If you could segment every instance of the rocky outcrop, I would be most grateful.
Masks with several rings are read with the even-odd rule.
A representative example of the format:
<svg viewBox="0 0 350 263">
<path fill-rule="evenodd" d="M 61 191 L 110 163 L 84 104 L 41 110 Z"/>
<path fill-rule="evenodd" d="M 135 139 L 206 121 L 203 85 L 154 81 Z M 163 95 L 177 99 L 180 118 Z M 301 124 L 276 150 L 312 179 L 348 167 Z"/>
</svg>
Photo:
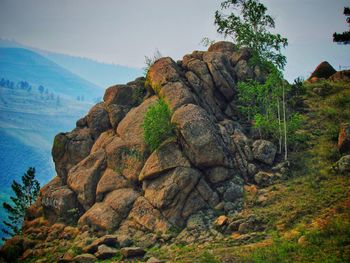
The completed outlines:
<svg viewBox="0 0 350 263">
<path fill-rule="evenodd" d="M 253 142 L 246 136 L 245 131 L 238 122 L 235 99 L 237 82 L 250 78 L 262 82 L 265 77 L 259 67 L 250 67 L 251 52 L 247 49 L 237 50 L 236 46 L 228 42 L 218 42 L 211 46 L 208 51 L 196 51 L 183 57 L 181 61 L 175 62 L 170 58 L 160 58 L 149 69 L 147 79 L 141 78 L 127 84 L 109 87 L 105 92 L 104 101 L 93 106 L 87 115 L 77 122 L 77 127 L 71 132 L 61 133 L 56 136 L 52 150 L 57 177 L 42 189 L 39 203 L 32 207 L 33 213 L 27 220 L 34 223 L 40 214 L 40 206 L 49 224 L 60 223 L 77 225 L 82 236 L 94 233 L 100 235 L 111 233 L 116 234 L 119 246 L 127 246 L 137 241 L 152 244 L 155 240 L 168 238 L 172 229 L 191 229 L 199 235 L 200 228 L 194 227 L 194 222 L 203 221 L 206 226 L 214 216 L 206 216 L 204 221 L 200 217 L 205 212 L 214 215 L 214 210 L 229 214 L 234 213 L 242 208 L 244 182 L 255 183 L 261 176 L 261 167 L 265 168 L 273 164 L 277 149 L 271 142 L 260 140 Z M 155 151 L 151 152 L 146 145 L 143 133 L 143 120 L 147 111 L 161 97 L 168 105 L 172 113 L 171 122 L 174 126 L 176 137 L 163 142 Z M 101 259 L 112 255 L 115 251 L 106 243 L 94 243 L 94 251 L 83 251 L 90 253 Z M 191 239 L 189 232 L 184 231 L 182 238 Z"/>
<path fill-rule="evenodd" d="M 316 68 L 309 78 L 308 80 L 312 82 L 319 79 L 327 79 L 337 72 L 327 61 L 323 61 L 325 62 L 320 63 Z"/>
</svg>

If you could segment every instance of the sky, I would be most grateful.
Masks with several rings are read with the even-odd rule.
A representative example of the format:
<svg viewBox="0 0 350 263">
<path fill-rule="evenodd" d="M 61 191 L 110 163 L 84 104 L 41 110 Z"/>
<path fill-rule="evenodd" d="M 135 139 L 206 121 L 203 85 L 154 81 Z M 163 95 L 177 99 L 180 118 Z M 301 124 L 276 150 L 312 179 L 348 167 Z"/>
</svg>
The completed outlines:
<svg viewBox="0 0 350 263">
<path fill-rule="evenodd" d="M 206 50 L 200 43 L 203 36 L 216 41 L 224 39 L 216 31 L 214 23 L 214 13 L 220 6 L 221 0 L 77 0 L 0 0 L 0 37 L 4 39 L 12 39 L 23 44 L 42 49 L 76 56 L 85 57 L 104 62 L 136 67 L 144 67 L 145 56 L 152 56 L 157 48 L 165 56 L 169 56 L 176 60 L 181 59 L 185 54 L 190 53 L 194 50 Z M 327 60 L 338 70 L 340 65 L 350 67 L 350 45 L 339 45 L 332 42 L 332 33 L 348 30 L 343 11 L 344 6 L 350 6 L 350 0 L 260 0 L 267 6 L 268 12 L 276 19 L 276 31 L 289 39 L 289 45 L 285 51 L 288 63 L 285 72 L 285 77 L 290 81 L 299 76 L 308 77 L 315 67 L 321 62 Z"/>
</svg>

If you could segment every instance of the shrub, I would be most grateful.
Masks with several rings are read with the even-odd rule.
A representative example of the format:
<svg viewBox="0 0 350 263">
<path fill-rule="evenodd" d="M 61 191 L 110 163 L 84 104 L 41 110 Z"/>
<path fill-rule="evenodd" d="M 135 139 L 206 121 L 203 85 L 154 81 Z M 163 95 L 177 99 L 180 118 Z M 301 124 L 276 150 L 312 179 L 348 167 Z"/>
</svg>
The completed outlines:
<svg viewBox="0 0 350 263">
<path fill-rule="evenodd" d="M 150 107 L 146 113 L 143 124 L 144 134 L 144 138 L 146 143 L 149 147 L 152 152 L 165 140 L 173 136 L 174 132 L 173 133 L 174 128 L 170 121 L 171 112 L 168 106 L 164 101 L 165 100 L 160 99 L 156 104 Z"/>
</svg>

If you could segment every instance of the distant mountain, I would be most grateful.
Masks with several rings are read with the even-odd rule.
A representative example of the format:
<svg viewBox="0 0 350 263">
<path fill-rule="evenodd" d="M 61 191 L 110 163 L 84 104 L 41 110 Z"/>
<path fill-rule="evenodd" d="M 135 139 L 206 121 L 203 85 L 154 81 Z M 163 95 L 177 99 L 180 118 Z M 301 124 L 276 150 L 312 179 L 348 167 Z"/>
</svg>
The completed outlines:
<svg viewBox="0 0 350 263">
<path fill-rule="evenodd" d="M 110 64 L 98 62 L 91 59 L 72 56 L 60 53 L 52 52 L 31 47 L 21 44 L 15 41 L 0 39 L 0 47 L 4 47 L 23 48 L 31 50 L 51 60 L 57 64 L 67 69 L 73 73 L 95 84 L 104 88 L 108 87 L 115 84 L 123 84 L 128 82 L 142 75 L 143 71 L 142 69 L 129 67 L 120 65 Z"/>
<path fill-rule="evenodd" d="M 103 92 L 102 88 L 76 75 L 48 59 L 30 50 L 19 48 L 0 48 L 0 78 L 5 78 L 16 82 L 25 80 L 36 86 L 42 85 L 64 96 L 75 98 L 78 96 L 83 96 L 87 99 L 91 99 L 102 96 Z"/>
</svg>

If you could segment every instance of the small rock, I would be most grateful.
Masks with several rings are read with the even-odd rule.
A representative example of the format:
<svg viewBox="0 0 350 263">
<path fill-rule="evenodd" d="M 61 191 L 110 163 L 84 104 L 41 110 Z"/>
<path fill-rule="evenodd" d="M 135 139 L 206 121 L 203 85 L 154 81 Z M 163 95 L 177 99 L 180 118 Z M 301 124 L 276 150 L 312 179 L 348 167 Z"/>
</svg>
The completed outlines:
<svg viewBox="0 0 350 263">
<path fill-rule="evenodd" d="M 342 174 L 349 173 L 350 173 L 350 155 L 346 155 L 346 156 L 341 157 L 339 161 L 337 161 L 333 167 L 335 170 Z"/>
<path fill-rule="evenodd" d="M 224 215 L 219 216 L 215 221 L 214 224 L 217 226 L 222 226 L 226 224 L 228 220 L 228 217 Z"/>
<path fill-rule="evenodd" d="M 273 181 L 273 174 L 261 171 L 254 176 L 254 179 L 257 185 L 263 187 L 265 187 L 271 185 Z"/>
<path fill-rule="evenodd" d="M 117 249 L 109 247 L 106 245 L 103 244 L 98 247 L 98 251 L 95 254 L 95 256 L 99 259 L 106 259 L 111 258 L 116 255 L 117 251 Z"/>
<path fill-rule="evenodd" d="M 93 263 L 97 261 L 98 260 L 94 255 L 90 254 L 83 254 L 76 256 L 73 260 L 73 262 L 78 263 Z"/>
<path fill-rule="evenodd" d="M 103 244 L 111 247 L 115 247 L 118 246 L 118 242 L 117 240 L 118 236 L 116 235 L 106 235 L 104 236 L 99 238 L 95 240 L 89 245 L 83 248 L 83 251 L 87 253 L 95 253 L 98 249 L 99 246 Z"/>
<path fill-rule="evenodd" d="M 143 249 L 139 247 L 125 247 L 120 250 L 120 251 L 124 257 L 128 258 L 129 257 L 143 256 L 145 253 L 144 249 Z"/>
<path fill-rule="evenodd" d="M 302 246 L 306 245 L 307 243 L 306 237 L 305 236 L 301 236 L 298 240 L 298 244 Z"/>
</svg>

